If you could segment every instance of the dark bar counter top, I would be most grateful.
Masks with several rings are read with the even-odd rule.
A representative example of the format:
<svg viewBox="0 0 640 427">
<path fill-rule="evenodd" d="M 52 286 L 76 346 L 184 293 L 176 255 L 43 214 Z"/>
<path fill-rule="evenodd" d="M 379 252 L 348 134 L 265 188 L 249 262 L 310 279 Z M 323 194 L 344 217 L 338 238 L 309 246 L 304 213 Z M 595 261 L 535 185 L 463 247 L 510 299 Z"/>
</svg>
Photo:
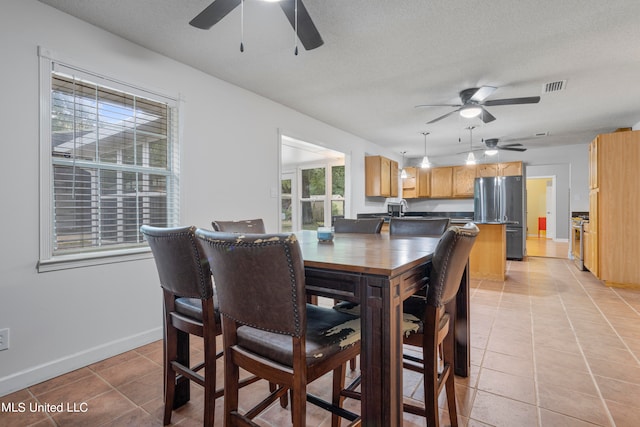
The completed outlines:
<svg viewBox="0 0 640 427">
<path fill-rule="evenodd" d="M 474 212 L 432 212 L 410 211 L 404 213 L 404 217 L 412 217 L 435 218 L 450 218 L 452 224 L 463 224 L 473 220 Z M 389 222 L 390 216 L 387 212 L 379 212 L 377 213 L 361 213 L 357 214 L 357 218 L 378 218 L 380 217 L 385 218 L 385 222 Z"/>
</svg>

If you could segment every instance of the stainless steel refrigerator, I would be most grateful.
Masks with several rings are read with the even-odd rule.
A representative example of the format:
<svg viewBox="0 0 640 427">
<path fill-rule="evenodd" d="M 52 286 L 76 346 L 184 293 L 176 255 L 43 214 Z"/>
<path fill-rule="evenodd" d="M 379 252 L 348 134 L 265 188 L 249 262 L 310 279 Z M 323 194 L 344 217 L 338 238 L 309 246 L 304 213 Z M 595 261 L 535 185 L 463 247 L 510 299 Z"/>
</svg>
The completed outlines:
<svg viewBox="0 0 640 427">
<path fill-rule="evenodd" d="M 522 260 L 525 254 L 526 234 L 526 196 L 525 181 L 523 176 L 507 176 L 503 177 L 484 177 L 475 179 L 474 194 L 474 221 L 481 223 L 506 223 L 506 233 L 507 259 Z"/>
</svg>

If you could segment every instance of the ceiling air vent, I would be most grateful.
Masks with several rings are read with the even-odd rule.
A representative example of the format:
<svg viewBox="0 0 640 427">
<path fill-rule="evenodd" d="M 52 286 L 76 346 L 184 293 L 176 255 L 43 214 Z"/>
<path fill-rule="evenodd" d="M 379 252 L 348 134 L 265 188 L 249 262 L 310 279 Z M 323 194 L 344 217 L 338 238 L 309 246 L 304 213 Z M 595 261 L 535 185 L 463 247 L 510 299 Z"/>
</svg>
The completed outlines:
<svg viewBox="0 0 640 427">
<path fill-rule="evenodd" d="M 561 81 L 556 81 L 547 83 L 543 85 L 543 93 L 553 93 L 565 90 L 566 88 L 567 80 L 559 80 Z"/>
</svg>

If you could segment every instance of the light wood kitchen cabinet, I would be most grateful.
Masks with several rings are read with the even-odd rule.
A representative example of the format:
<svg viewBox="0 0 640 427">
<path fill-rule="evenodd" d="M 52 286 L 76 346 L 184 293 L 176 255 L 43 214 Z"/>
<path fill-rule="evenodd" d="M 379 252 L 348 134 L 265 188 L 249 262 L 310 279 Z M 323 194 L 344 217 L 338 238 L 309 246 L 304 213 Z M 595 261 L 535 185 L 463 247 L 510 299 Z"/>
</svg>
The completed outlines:
<svg viewBox="0 0 640 427">
<path fill-rule="evenodd" d="M 519 176 L 523 175 L 523 164 L 520 160 L 515 162 L 508 162 L 488 164 L 481 164 L 476 166 L 477 173 L 476 174 L 477 177 L 484 177 L 507 176 Z"/>
<path fill-rule="evenodd" d="M 640 212 L 640 170 L 637 163 L 640 158 L 640 131 L 627 131 L 599 135 L 590 145 L 590 185 L 596 185 L 590 192 L 589 228 L 592 260 L 588 261 L 591 272 L 610 286 L 640 287 L 640 231 L 637 225 L 638 212 Z"/>
<path fill-rule="evenodd" d="M 405 170 L 407 173 L 408 177 L 402 180 L 403 182 L 403 188 L 402 197 L 406 199 L 428 197 L 430 196 L 430 173 L 428 169 L 423 169 L 415 167 L 406 167 Z"/>
<path fill-rule="evenodd" d="M 440 167 L 431 169 L 431 198 L 449 198 L 453 196 L 453 167 Z"/>
<path fill-rule="evenodd" d="M 365 156 L 365 195 L 372 197 L 398 197 L 398 164 L 397 162 L 382 156 Z"/>
<path fill-rule="evenodd" d="M 597 158 L 598 144 L 598 136 L 589 144 L 589 188 L 592 189 L 598 188 Z"/>
<path fill-rule="evenodd" d="M 417 167 L 405 167 L 404 169 L 407 174 L 407 178 L 402 179 L 402 186 L 403 190 L 402 193 L 402 197 L 406 199 L 416 198 L 418 197 L 417 184 Z"/>
<path fill-rule="evenodd" d="M 418 169 L 417 187 L 418 187 L 418 197 L 431 197 L 431 169 Z"/>
<path fill-rule="evenodd" d="M 518 161 L 519 162 L 509 162 L 499 163 L 499 176 L 523 176 L 523 167 L 522 162 Z"/>
<path fill-rule="evenodd" d="M 475 279 L 504 280 L 506 273 L 506 224 L 477 224 L 480 231 L 471 251 L 469 258 L 469 266 L 470 278 Z"/>
<path fill-rule="evenodd" d="M 453 167 L 453 197 L 473 197 L 474 193 L 474 184 L 476 176 L 476 165 L 468 165 L 466 166 L 457 166 Z"/>
<path fill-rule="evenodd" d="M 584 249 L 585 255 L 584 263 L 586 268 L 597 277 L 599 277 L 598 236 L 598 197 L 599 189 L 591 189 L 589 195 L 589 222 L 586 228 L 585 237 L 588 232 L 588 243 L 586 237 Z"/>
<path fill-rule="evenodd" d="M 499 164 L 495 163 L 496 164 L 480 164 L 476 166 L 476 176 L 479 177 L 493 177 L 498 176 L 498 170 Z"/>
<path fill-rule="evenodd" d="M 516 176 L 523 176 L 523 163 L 519 161 L 488 164 L 440 167 L 429 169 L 424 169 L 416 167 L 406 167 L 409 177 L 403 180 L 403 198 L 422 198 L 426 197 L 437 198 L 473 198 L 475 177 Z"/>
</svg>

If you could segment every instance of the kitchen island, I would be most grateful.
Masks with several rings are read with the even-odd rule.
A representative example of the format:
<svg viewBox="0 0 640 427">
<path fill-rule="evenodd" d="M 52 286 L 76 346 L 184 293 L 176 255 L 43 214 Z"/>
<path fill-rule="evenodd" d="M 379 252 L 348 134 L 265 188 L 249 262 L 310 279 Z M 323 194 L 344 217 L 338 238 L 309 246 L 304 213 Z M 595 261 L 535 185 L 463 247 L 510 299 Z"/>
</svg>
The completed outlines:
<svg viewBox="0 0 640 427">
<path fill-rule="evenodd" d="M 476 223 L 480 231 L 470 255 L 470 269 L 470 279 L 505 280 L 506 274 L 506 224 L 494 223 Z M 441 218 L 446 217 L 450 218 L 451 224 L 461 226 L 468 222 L 473 222 L 473 212 L 416 212 L 412 211 L 404 213 L 404 217 Z M 382 229 L 383 233 L 388 231 L 389 213 L 368 213 L 358 214 L 358 218 L 371 218 L 380 217 L 385 218 L 385 223 Z"/>
<path fill-rule="evenodd" d="M 506 224 L 482 223 L 475 223 L 480 230 L 470 255 L 469 263 L 470 279 L 486 279 L 504 281 L 506 274 Z"/>
</svg>

